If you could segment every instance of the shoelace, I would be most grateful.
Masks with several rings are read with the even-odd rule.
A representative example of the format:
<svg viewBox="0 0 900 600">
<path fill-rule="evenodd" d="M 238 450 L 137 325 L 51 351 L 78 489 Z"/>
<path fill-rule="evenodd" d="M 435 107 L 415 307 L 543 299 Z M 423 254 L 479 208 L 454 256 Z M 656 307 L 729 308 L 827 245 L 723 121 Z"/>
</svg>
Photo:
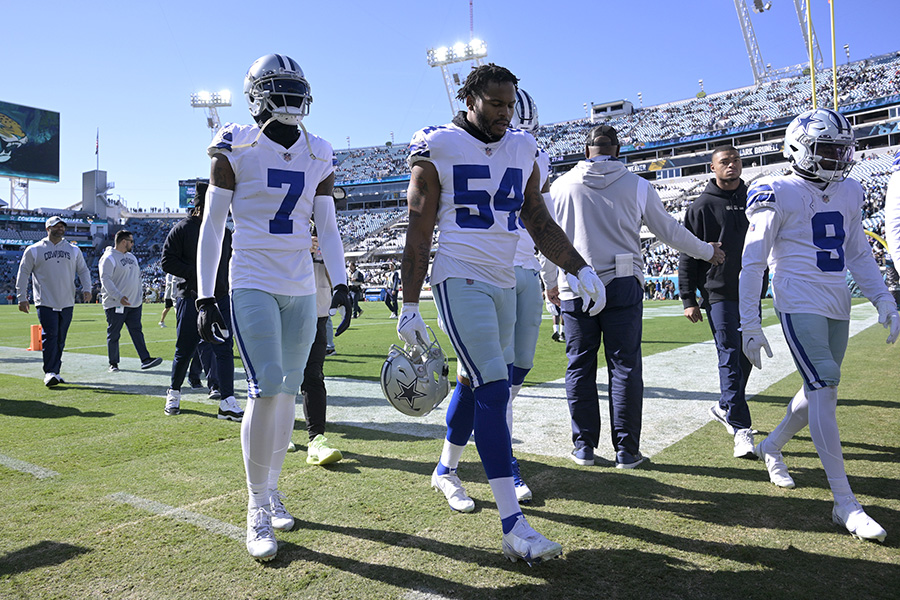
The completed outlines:
<svg viewBox="0 0 900 600">
<path fill-rule="evenodd" d="M 269 517 L 267 510 L 261 506 L 251 515 L 250 526 L 254 533 L 255 539 L 268 538 L 274 537 L 274 534 L 271 523 L 271 519 L 265 517 Z"/>
<path fill-rule="evenodd" d="M 513 458 L 512 463 L 513 474 L 514 484 L 517 487 L 521 487 L 524 483 L 520 475 L 520 471 L 519 466 L 517 459 Z"/>
<path fill-rule="evenodd" d="M 283 503 L 285 497 L 280 491 L 276 490 L 271 497 L 272 514 L 281 516 L 288 514 L 285 507 Z"/>
</svg>

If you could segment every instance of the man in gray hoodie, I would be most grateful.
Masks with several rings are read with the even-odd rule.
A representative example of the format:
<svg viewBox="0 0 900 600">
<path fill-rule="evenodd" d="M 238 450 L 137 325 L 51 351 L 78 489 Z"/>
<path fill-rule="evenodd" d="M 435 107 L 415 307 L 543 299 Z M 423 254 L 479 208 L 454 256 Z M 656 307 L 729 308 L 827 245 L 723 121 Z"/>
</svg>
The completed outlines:
<svg viewBox="0 0 900 600">
<path fill-rule="evenodd" d="M 84 303 L 89 302 L 91 297 L 91 283 L 90 272 L 80 249 L 74 244 L 64 239 L 66 228 L 66 222 L 57 215 L 47 219 L 45 226 L 48 236 L 25 249 L 19 267 L 16 285 L 20 312 L 29 313 L 27 290 L 30 279 L 32 284 L 34 300 L 42 330 L 43 368 L 45 374 L 44 382 L 49 388 L 65 382 L 60 375 L 62 357 L 68 330 L 72 320 L 76 289 L 74 281 L 77 274 L 81 282 Z"/>
<path fill-rule="evenodd" d="M 707 243 L 696 238 L 667 213 L 656 191 L 647 181 L 632 173 L 617 159 L 620 148 L 616 130 L 608 125 L 598 125 L 586 137 L 585 159 L 554 182 L 550 190 L 557 221 L 576 249 L 594 269 L 606 287 L 606 306 L 594 316 L 583 310 L 583 301 L 569 287 L 565 276 L 545 272 L 545 283 L 550 299 L 558 295 L 565 322 L 568 367 L 566 373 L 566 388 L 572 423 L 574 449 L 570 457 L 579 465 L 594 465 L 594 450 L 599 444 L 600 420 L 598 392 L 596 381 L 598 352 L 603 338 L 609 375 L 610 422 L 617 468 L 634 468 L 644 461 L 640 448 L 643 389 L 641 353 L 643 281 L 643 263 L 639 231 L 644 224 L 662 241 L 676 249 L 714 264 L 723 263 L 724 255 L 719 243 Z"/>
</svg>

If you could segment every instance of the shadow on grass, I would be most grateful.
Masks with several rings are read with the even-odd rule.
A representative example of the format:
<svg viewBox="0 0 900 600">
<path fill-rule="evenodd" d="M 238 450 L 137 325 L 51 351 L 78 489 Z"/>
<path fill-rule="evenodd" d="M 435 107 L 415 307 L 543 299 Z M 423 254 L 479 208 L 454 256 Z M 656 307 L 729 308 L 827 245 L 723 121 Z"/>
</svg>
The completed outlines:
<svg viewBox="0 0 900 600">
<path fill-rule="evenodd" d="M 68 406 L 60 406 L 38 401 L 17 401 L 5 399 L 0 399 L 0 414 L 15 417 L 47 419 L 55 419 L 75 416 L 79 417 L 98 418 L 113 417 L 114 413 L 91 411 L 83 412 L 77 408 Z"/>
<path fill-rule="evenodd" d="M 64 543 L 45 540 L 32 545 L 10 553 L 0 557 L 0 576 L 8 576 L 53 565 L 61 564 L 78 556 L 90 552 L 90 549 Z"/>
</svg>

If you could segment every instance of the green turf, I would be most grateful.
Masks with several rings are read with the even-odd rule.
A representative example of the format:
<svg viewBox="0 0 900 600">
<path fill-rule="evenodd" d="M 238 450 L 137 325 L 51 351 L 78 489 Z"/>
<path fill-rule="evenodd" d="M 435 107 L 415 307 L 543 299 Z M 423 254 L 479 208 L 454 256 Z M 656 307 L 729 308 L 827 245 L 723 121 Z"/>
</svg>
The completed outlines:
<svg viewBox="0 0 900 600">
<path fill-rule="evenodd" d="M 524 511 L 532 525 L 564 545 L 564 558 L 531 568 L 504 560 L 499 551 L 499 525 L 490 490 L 474 450 L 466 452 L 459 471 L 478 507 L 471 515 L 454 514 L 427 484 L 441 441 L 331 425 L 328 436 L 346 459 L 327 468 L 306 466 L 304 449 L 287 457 L 281 487 L 299 524 L 293 532 L 279 533 L 279 555 L 271 564 L 250 561 L 241 541 L 114 500 L 112 494 L 124 493 L 243 527 L 246 503 L 238 424 L 217 420 L 211 406 L 188 403 L 178 419 L 163 415 L 156 397 L 119 395 L 71 385 L 49 390 L 36 379 L 0 375 L 0 454 L 59 472 L 46 480 L 0 466 L 0 599 L 81 598 L 169 599 L 248 598 L 548 599 L 591 598 L 651 599 L 738 598 L 755 599 L 896 598 L 900 583 L 900 443 L 898 350 L 884 345 L 884 330 L 876 326 L 852 338 L 846 357 L 838 413 L 851 485 L 869 511 L 890 533 L 884 545 L 856 541 L 830 522 L 830 492 L 806 429 L 786 449 L 786 461 L 799 487 L 786 491 L 770 485 L 761 463 L 730 458 L 730 441 L 719 424 L 711 423 L 654 457 L 649 468 L 631 472 L 575 466 L 566 459 L 524 454 L 517 457 L 537 499 Z M 362 318 L 338 342 L 338 355 L 325 362 L 329 374 L 373 379 L 396 333 L 383 305 L 367 304 Z M 674 317 L 645 320 L 645 354 L 709 338 L 709 329 Z M 793 374 L 751 401 L 754 423 L 763 433 L 778 423 L 800 380 Z M 103 316 L 97 307 L 78 307 L 69 340 L 80 352 L 105 353 Z M 549 321 L 545 321 L 531 384 L 562 377 L 563 346 L 549 341 Z M 0 346 L 28 346 L 27 326 L 37 319 L 0 306 Z M 151 352 L 170 359 L 175 327 L 156 328 L 160 305 L 150 305 L 143 321 Z M 433 306 L 423 302 L 427 320 L 434 322 Z M 122 354 L 135 356 L 126 337 Z"/>
</svg>

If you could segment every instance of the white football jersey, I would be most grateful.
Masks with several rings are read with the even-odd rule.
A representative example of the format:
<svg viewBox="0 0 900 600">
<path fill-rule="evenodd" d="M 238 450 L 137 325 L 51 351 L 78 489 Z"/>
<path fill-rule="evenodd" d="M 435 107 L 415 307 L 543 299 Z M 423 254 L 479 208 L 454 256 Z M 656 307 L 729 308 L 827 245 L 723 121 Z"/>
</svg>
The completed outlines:
<svg viewBox="0 0 900 600">
<path fill-rule="evenodd" d="M 451 277 L 474 279 L 505 288 L 515 287 L 516 281 L 512 266 L 519 237 L 518 217 L 524 198 L 525 184 L 533 172 L 537 148 L 534 137 L 520 130 L 510 130 L 497 142 L 483 143 L 454 124 L 425 128 L 415 134 L 410 144 L 409 165 L 423 159 L 431 162 L 437 170 L 441 186 L 441 193 L 437 216 L 439 236 L 431 278 L 432 286 Z"/>
<path fill-rule="evenodd" d="M 208 149 L 208 155 L 222 154 L 227 157 L 235 175 L 236 184 L 231 204 L 234 227 L 230 273 L 231 289 L 252 288 L 285 295 L 307 295 L 316 293 L 310 250 L 311 242 L 309 224 L 318 185 L 333 172 L 335 159 L 331 143 L 311 134 L 302 134 L 292 148 L 286 148 L 259 133 L 259 127 L 228 124 L 217 133 Z"/>
<path fill-rule="evenodd" d="M 892 169 L 893 172 L 889 180 L 886 192 L 885 203 L 885 235 L 891 255 L 896 267 L 900 265 L 900 151 L 894 157 Z"/>
<path fill-rule="evenodd" d="M 539 271 L 541 267 L 540 263 L 536 255 L 536 250 L 534 242 L 527 231 L 524 224 L 521 219 L 518 219 L 519 233 L 520 237 L 517 243 L 516 254 L 514 260 L 514 266 L 519 266 L 531 270 Z M 544 186 L 548 179 L 550 170 L 550 158 L 548 153 L 541 149 L 537 151 L 536 161 L 539 169 L 540 177 L 540 189 L 543 190 Z"/>
<path fill-rule="evenodd" d="M 742 257 L 741 288 L 741 319 L 743 328 L 754 328 L 759 325 L 758 300 L 758 283 L 767 263 L 773 275 L 774 305 L 782 313 L 810 313 L 846 321 L 850 316 L 850 295 L 845 273 L 850 270 L 864 294 L 872 300 L 888 293 L 862 228 L 860 211 L 865 197 L 858 181 L 851 179 L 831 183 L 823 190 L 794 174 L 786 176 L 765 177 L 752 184 L 748 191 L 746 214 L 750 222 Z"/>
</svg>

